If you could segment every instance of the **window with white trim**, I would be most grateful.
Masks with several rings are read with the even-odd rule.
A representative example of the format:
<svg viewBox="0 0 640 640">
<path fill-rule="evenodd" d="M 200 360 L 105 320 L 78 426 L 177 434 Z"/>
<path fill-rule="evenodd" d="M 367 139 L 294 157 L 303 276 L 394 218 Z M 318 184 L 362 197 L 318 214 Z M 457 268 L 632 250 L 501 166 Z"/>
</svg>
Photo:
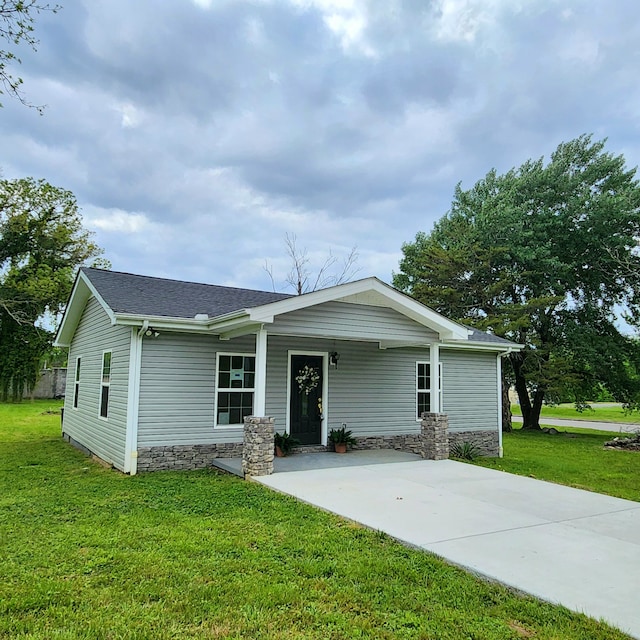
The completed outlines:
<svg viewBox="0 0 640 640">
<path fill-rule="evenodd" d="M 255 355 L 219 353 L 217 360 L 216 425 L 221 426 L 238 426 L 244 424 L 244 417 L 253 415 L 253 409 L 255 377 Z"/>
<path fill-rule="evenodd" d="M 79 396 L 80 378 L 80 373 L 81 357 L 77 357 L 76 360 L 75 373 L 74 380 L 73 403 L 73 408 L 77 409 L 78 407 Z"/>
<path fill-rule="evenodd" d="M 416 362 L 416 396 L 417 418 L 420 419 L 423 412 L 431 412 L 431 390 L 430 386 L 431 382 L 430 367 L 430 362 Z M 442 363 L 439 363 L 439 378 L 438 383 L 440 412 L 443 412 L 442 395 Z"/>
<path fill-rule="evenodd" d="M 109 397 L 110 389 L 111 367 L 112 351 L 106 351 L 103 353 L 102 364 L 101 386 L 100 401 L 100 417 L 107 418 L 108 416 Z"/>
</svg>

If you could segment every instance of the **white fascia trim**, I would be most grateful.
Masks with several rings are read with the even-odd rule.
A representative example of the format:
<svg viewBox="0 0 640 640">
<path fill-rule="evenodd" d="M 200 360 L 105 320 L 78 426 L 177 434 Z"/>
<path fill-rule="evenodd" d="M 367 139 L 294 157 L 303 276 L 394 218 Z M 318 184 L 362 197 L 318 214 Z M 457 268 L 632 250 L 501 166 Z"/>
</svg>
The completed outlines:
<svg viewBox="0 0 640 640">
<path fill-rule="evenodd" d="M 155 329 L 176 330 L 210 333 L 208 326 L 208 321 L 198 320 L 187 318 L 177 318 L 159 317 L 144 315 L 145 316 L 131 314 L 115 313 L 115 324 L 126 326 L 138 327 L 146 320 L 149 325 Z"/>
<path fill-rule="evenodd" d="M 145 315 L 121 313 L 114 314 L 116 324 L 127 326 L 139 326 L 143 321 L 147 321 L 154 329 L 160 329 L 193 332 L 197 333 L 218 334 L 234 332 L 246 328 L 246 333 L 256 332 L 257 323 L 251 321 L 246 310 L 210 319 L 202 319 Z"/>
<path fill-rule="evenodd" d="M 430 343 L 410 341 L 392 340 L 378 340 L 378 346 L 380 350 L 396 349 L 401 348 L 422 348 L 420 349 L 429 348 L 433 344 L 437 342 Z"/>
<path fill-rule="evenodd" d="M 511 352 L 520 350 L 525 347 L 521 345 L 502 345 L 483 342 L 461 343 L 454 343 L 443 341 L 438 342 L 440 349 L 452 349 L 467 350 L 496 352 L 501 356 L 505 355 Z M 434 342 L 409 342 L 395 341 L 379 341 L 379 347 L 381 350 L 398 348 L 412 348 L 429 349 Z"/>
<path fill-rule="evenodd" d="M 95 297 L 108 316 L 112 325 L 116 325 L 116 318 L 114 313 L 98 292 L 84 272 L 80 271 L 73 288 L 64 314 L 53 344 L 57 347 L 69 347 L 72 338 L 83 311 L 87 302 L 91 296 Z M 66 333 L 72 334 L 65 338 Z"/>
<path fill-rule="evenodd" d="M 502 354 L 506 354 L 515 351 L 520 351 L 525 347 L 516 343 L 504 345 L 496 343 L 476 342 L 461 343 L 443 342 L 440 348 L 453 349 L 500 352 Z"/>
<path fill-rule="evenodd" d="M 224 341 L 246 335 L 251 335 L 255 334 L 264 328 L 263 324 L 251 322 L 251 323 L 240 324 L 232 330 L 227 330 L 221 331 L 216 328 L 216 334 L 218 335 L 220 340 Z"/>
<path fill-rule="evenodd" d="M 426 306 L 399 292 L 376 278 L 367 278 L 362 280 L 335 286 L 253 308 L 249 310 L 250 318 L 257 322 L 272 323 L 275 316 L 328 302 L 343 300 L 348 297 L 367 292 L 374 292 L 385 298 L 388 302 L 388 306 L 421 324 L 437 331 L 441 338 L 466 340 L 468 336 L 469 330 L 461 325 L 450 320 Z"/>
</svg>

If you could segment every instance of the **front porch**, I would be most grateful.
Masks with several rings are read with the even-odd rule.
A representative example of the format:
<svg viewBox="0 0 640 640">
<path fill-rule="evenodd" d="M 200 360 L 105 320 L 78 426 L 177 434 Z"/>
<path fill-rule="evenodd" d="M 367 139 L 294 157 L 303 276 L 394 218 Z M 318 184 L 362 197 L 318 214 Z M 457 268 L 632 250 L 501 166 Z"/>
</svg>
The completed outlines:
<svg viewBox="0 0 640 640">
<path fill-rule="evenodd" d="M 281 458 L 275 457 L 273 463 L 273 473 L 282 473 L 320 469 L 326 469 L 396 463 L 419 461 L 423 459 L 421 455 L 390 449 L 360 450 L 350 451 L 346 454 L 338 454 L 329 451 L 321 452 L 305 452 L 303 447 L 291 455 Z M 241 456 L 233 458 L 218 458 L 211 461 L 213 467 L 244 478 Z"/>
<path fill-rule="evenodd" d="M 334 452 L 309 453 L 304 462 L 296 464 L 292 462 L 288 463 L 292 467 L 305 464 L 322 464 L 331 466 L 354 466 L 349 461 L 339 462 L 342 458 L 354 455 L 362 460 L 374 460 L 368 464 L 379 464 L 381 457 L 387 459 L 395 453 L 416 458 L 438 460 L 448 458 L 449 453 L 448 434 L 448 420 L 446 414 L 423 412 L 422 417 L 420 434 L 417 438 L 413 435 L 409 438 L 410 444 L 402 437 L 396 442 L 397 436 L 385 442 L 384 438 L 375 439 L 367 444 L 367 438 L 355 438 L 352 451 L 348 454 L 339 454 Z M 274 444 L 275 424 L 273 418 L 251 416 L 244 418 L 244 436 L 241 463 L 241 472 L 237 475 L 248 476 L 263 476 L 272 474 L 277 470 L 275 465 L 287 458 L 275 458 L 274 453 Z M 289 459 L 301 458 L 304 454 L 299 453 L 289 457 Z M 388 446 L 395 441 L 397 446 Z M 382 441 L 376 446 L 376 440 Z M 314 452 L 318 449 L 313 447 Z"/>
</svg>

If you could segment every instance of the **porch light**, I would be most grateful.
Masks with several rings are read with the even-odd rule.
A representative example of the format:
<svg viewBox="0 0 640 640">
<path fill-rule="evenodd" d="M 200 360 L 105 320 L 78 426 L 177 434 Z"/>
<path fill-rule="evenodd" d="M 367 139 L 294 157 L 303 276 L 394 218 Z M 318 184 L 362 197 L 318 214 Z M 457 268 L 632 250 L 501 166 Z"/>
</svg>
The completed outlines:
<svg viewBox="0 0 640 640">
<path fill-rule="evenodd" d="M 329 353 L 329 364 L 334 367 L 337 368 L 340 355 L 337 351 L 333 351 Z"/>
</svg>

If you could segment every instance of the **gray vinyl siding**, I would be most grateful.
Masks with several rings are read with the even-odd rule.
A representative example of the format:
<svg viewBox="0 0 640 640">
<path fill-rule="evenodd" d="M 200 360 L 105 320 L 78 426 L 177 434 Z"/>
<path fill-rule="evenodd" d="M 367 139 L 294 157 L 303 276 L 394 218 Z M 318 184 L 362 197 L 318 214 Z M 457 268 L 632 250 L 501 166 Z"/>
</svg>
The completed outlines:
<svg viewBox="0 0 640 640">
<path fill-rule="evenodd" d="M 325 409 L 328 429 L 345 424 L 357 435 L 393 435 L 419 432 L 420 426 L 416 418 L 416 361 L 429 361 L 429 349 L 405 348 L 381 350 L 376 343 L 268 335 L 266 413 L 275 419 L 276 431 L 283 431 L 286 425 L 289 352 L 340 352 L 338 368 L 328 367 L 326 383 L 328 400 Z M 167 446 L 179 444 L 208 444 L 243 441 L 242 427 L 214 427 L 216 364 L 216 353 L 255 353 L 255 336 L 249 336 L 222 342 L 215 337 L 163 333 L 157 338 L 145 338 L 143 344 L 139 412 L 138 446 Z M 497 429 L 496 355 L 492 353 L 441 349 L 440 356 L 443 367 L 443 404 L 453 430 Z"/>
<path fill-rule="evenodd" d="M 432 330 L 418 323 L 390 308 L 338 302 L 330 302 L 278 316 L 269 328 L 269 334 L 315 336 L 320 338 L 328 336 L 338 339 L 369 340 L 388 340 L 393 339 L 411 342 L 429 342 L 437 338 L 437 334 Z"/>
<path fill-rule="evenodd" d="M 337 369 L 329 366 L 326 379 L 328 400 L 325 409 L 328 429 L 338 427 L 343 423 L 357 435 L 388 435 L 420 431 L 415 418 L 415 356 L 402 349 L 380 350 L 376 343 L 305 339 L 274 336 L 269 341 L 270 366 L 268 370 L 268 386 L 267 405 L 268 413 L 276 419 L 276 430 L 283 430 L 286 423 L 287 399 L 287 370 L 289 350 L 301 352 L 322 352 L 339 351 L 340 357 Z M 423 358 L 428 358 L 428 349 L 421 353 Z"/>
<path fill-rule="evenodd" d="M 139 404 L 138 447 L 190 444 L 208 444 L 243 441 L 243 428 L 225 427 L 214 428 L 216 353 L 255 353 L 255 336 L 250 336 L 228 341 L 219 341 L 215 336 L 202 336 L 162 332 L 158 338 L 145 338 L 143 342 Z"/>
<path fill-rule="evenodd" d="M 449 416 L 449 430 L 454 431 L 481 430 L 497 430 L 498 424 L 497 357 L 495 352 L 441 349 L 440 353 L 443 371 L 443 411 Z"/>
<path fill-rule="evenodd" d="M 86 306 L 71 343 L 69 353 L 67 384 L 65 397 L 64 432 L 101 458 L 121 470 L 124 468 L 129 370 L 129 357 L 131 337 L 131 329 L 120 326 L 112 326 L 107 314 L 95 298 L 90 298 Z M 112 351 L 108 418 L 99 418 L 103 351 Z M 77 357 L 81 358 L 78 408 L 73 408 L 75 373 Z"/>
<path fill-rule="evenodd" d="M 429 349 L 406 348 L 381 350 L 373 343 L 305 339 L 274 336 L 269 338 L 267 405 L 267 413 L 275 418 L 277 431 L 286 425 L 288 351 L 340 352 L 338 368 L 328 367 L 328 400 L 325 411 L 329 429 L 345 423 L 357 435 L 388 435 L 417 432 L 420 428 L 416 418 L 416 361 L 429 361 Z M 490 352 L 460 351 L 441 349 L 443 411 L 448 414 L 450 429 L 458 431 L 469 430 L 496 430 L 498 415 L 496 353 Z"/>
</svg>

